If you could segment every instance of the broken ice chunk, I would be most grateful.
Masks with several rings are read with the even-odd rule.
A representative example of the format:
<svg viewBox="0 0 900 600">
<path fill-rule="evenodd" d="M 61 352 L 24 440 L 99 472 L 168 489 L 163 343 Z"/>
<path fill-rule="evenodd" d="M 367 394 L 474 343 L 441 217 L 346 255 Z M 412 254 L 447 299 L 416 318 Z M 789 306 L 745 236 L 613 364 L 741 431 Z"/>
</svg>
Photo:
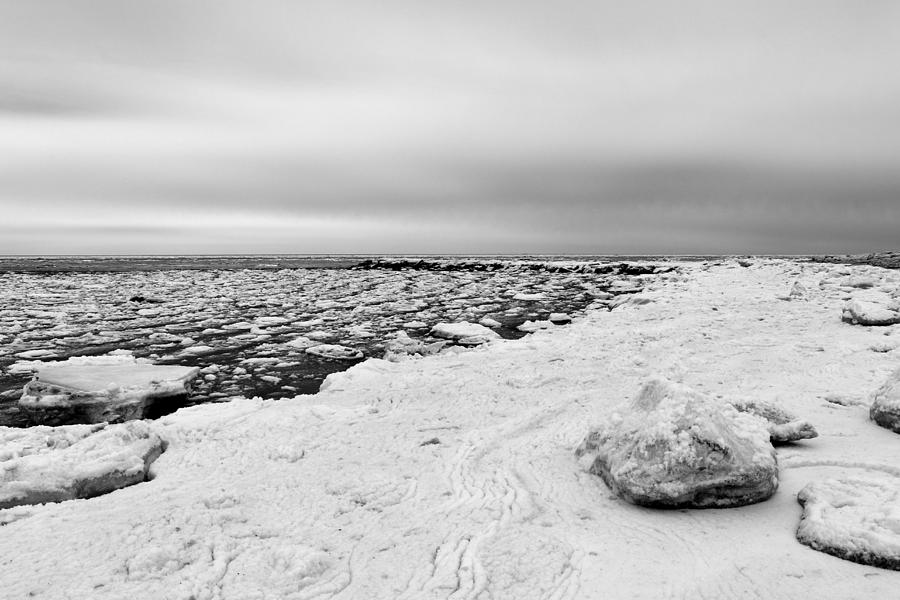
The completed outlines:
<svg viewBox="0 0 900 600">
<path fill-rule="evenodd" d="M 883 480 L 865 479 L 831 479 L 809 484 L 800 491 L 797 498 L 804 509 L 796 535 L 800 542 L 816 550 L 854 562 L 900 571 L 900 489 L 894 479 Z"/>
<path fill-rule="evenodd" d="M 163 452 L 164 443 L 145 421 L 135 421 L 116 425 L 72 425 L 60 427 L 33 427 L 24 429 L 0 427 L 0 509 L 27 504 L 36 504 L 96 496 L 146 480 L 149 465 Z"/>
</svg>

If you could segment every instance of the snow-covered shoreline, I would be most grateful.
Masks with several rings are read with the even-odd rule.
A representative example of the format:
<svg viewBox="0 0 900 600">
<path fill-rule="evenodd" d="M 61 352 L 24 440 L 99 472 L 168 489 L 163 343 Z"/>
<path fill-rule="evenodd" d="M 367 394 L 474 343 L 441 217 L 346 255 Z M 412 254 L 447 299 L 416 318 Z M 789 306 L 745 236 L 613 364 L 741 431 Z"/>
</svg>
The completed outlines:
<svg viewBox="0 0 900 600">
<path fill-rule="evenodd" d="M 849 296 L 864 298 L 899 288 L 900 273 L 864 266 L 849 267 L 762 259 L 752 265 L 688 263 L 614 309 L 589 311 L 568 326 L 539 331 L 526 338 L 395 363 L 372 359 L 327 379 L 320 394 L 285 401 L 243 400 L 184 409 L 153 424 L 169 448 L 152 466 L 153 480 L 95 498 L 0 511 L 0 554 L 4 561 L 0 584 L 10 598 L 415 598 L 638 598 L 679 597 L 852 598 L 891 597 L 900 582 L 900 573 L 859 565 L 812 550 L 794 539 L 800 515 L 796 494 L 810 482 L 837 477 L 876 477 L 896 486 L 900 480 L 900 436 L 874 424 L 868 417 L 868 397 L 897 365 L 899 350 L 883 351 L 900 337 L 900 326 L 864 327 L 841 322 L 842 307 Z M 723 399 L 747 397 L 776 403 L 816 425 L 819 438 L 779 448 L 780 489 L 762 504 L 724 510 L 649 510 L 616 499 L 599 478 L 580 469 L 572 451 L 590 427 L 652 376 L 663 376 Z M 879 279 L 873 289 L 855 290 L 838 285 L 845 273 Z M 807 290 L 805 298 L 786 299 L 796 280 Z"/>
</svg>

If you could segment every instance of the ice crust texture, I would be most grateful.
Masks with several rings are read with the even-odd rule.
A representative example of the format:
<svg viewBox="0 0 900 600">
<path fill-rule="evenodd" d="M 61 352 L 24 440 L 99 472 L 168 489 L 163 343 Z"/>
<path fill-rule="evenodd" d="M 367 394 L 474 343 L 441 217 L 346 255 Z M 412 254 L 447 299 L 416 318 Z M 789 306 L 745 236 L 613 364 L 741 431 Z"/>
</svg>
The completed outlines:
<svg viewBox="0 0 900 600">
<path fill-rule="evenodd" d="M 755 503 L 769 498 L 777 488 L 778 472 L 774 449 L 769 441 L 769 433 L 760 420 L 738 411 L 730 405 L 715 401 L 686 386 L 659 379 L 646 383 L 634 400 L 617 411 L 609 421 L 589 433 L 576 452 L 591 472 L 599 475 L 616 494 L 635 504 L 658 507 L 730 507 Z"/>
</svg>

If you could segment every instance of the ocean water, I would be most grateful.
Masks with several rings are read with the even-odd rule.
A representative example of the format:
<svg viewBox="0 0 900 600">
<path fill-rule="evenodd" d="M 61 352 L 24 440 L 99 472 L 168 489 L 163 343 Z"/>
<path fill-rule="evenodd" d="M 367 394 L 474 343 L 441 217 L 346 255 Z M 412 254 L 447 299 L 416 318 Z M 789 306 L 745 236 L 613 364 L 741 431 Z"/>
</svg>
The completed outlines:
<svg viewBox="0 0 900 600">
<path fill-rule="evenodd" d="M 359 350 L 364 357 L 383 357 L 387 346 L 402 332 L 414 340 L 437 341 L 428 332 L 436 322 L 477 321 L 485 316 L 500 322 L 497 332 L 506 339 L 523 336 L 517 327 L 527 320 L 544 320 L 552 312 L 575 314 L 627 276 L 612 273 L 581 272 L 570 259 L 470 258 L 416 263 L 417 268 L 371 264 L 364 270 L 353 268 L 367 257 L 249 256 L 173 257 L 84 257 L 0 258 L 0 424 L 27 425 L 15 404 L 31 374 L 22 368 L 39 363 L 124 350 L 159 364 L 181 364 L 204 368 L 187 403 L 215 402 L 238 396 L 280 398 L 316 392 L 327 374 L 345 369 L 359 360 L 334 360 L 308 354 L 303 346 L 319 343 L 338 344 Z"/>
</svg>

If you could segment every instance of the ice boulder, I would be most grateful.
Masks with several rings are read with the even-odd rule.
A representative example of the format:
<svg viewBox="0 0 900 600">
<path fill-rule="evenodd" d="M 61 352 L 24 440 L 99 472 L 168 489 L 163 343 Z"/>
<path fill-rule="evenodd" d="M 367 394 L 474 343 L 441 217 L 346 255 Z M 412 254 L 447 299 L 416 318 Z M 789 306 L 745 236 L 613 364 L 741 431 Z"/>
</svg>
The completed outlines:
<svg viewBox="0 0 900 600">
<path fill-rule="evenodd" d="M 483 325 L 463 321 L 455 323 L 439 323 L 432 327 L 430 334 L 434 336 L 448 339 L 457 340 L 467 339 L 468 344 L 474 342 L 480 343 L 501 337 L 498 333 Z"/>
<path fill-rule="evenodd" d="M 842 320 L 852 324 L 858 324 L 868 326 L 885 326 L 900 323 L 900 313 L 894 305 L 888 306 L 876 302 L 856 300 L 851 300 L 846 303 L 843 309 Z"/>
<path fill-rule="evenodd" d="M 807 421 L 801 420 L 781 407 L 765 401 L 749 399 L 738 399 L 728 402 L 739 411 L 753 415 L 762 419 L 769 432 L 772 444 L 781 444 L 806 439 L 816 438 L 818 434 L 814 426 Z"/>
<path fill-rule="evenodd" d="M 900 571 L 900 489 L 895 478 L 881 480 L 841 479 L 832 479 L 811 483 L 800 491 L 797 498 L 804 509 L 796 535 L 800 542 L 816 550 L 858 563 Z"/>
<path fill-rule="evenodd" d="M 164 451 L 164 443 L 145 421 L 132 421 L 115 425 L 100 424 L 53 427 L 40 426 L 23 429 L 0 427 L 0 509 L 26 504 L 35 504 L 93 497 L 146 480 L 149 466 Z"/>
<path fill-rule="evenodd" d="M 718 402 L 686 386 L 656 378 L 647 383 L 633 400 L 618 411 L 604 424 L 589 432 L 576 451 L 583 465 L 591 472 L 600 476 L 616 494 L 635 504 L 658 507 L 734 507 L 762 501 L 773 495 L 778 483 L 777 464 L 769 433 L 759 418 L 740 412 L 724 402 Z"/>
<path fill-rule="evenodd" d="M 572 318 L 568 314 L 564 313 L 560 313 L 551 313 L 548 318 L 551 323 L 559 325 L 563 324 L 567 324 L 571 322 Z"/>
<path fill-rule="evenodd" d="M 900 434 L 900 368 L 892 373 L 884 383 L 876 392 L 870 410 L 870 418 L 882 427 L 889 429 Z"/>
<path fill-rule="evenodd" d="M 200 368 L 171 365 L 156 365 L 129 355 L 90 357 L 72 357 L 65 361 L 47 363 L 37 371 L 25 388 L 18 404 L 34 423 L 52 425 L 79 423 L 117 422 L 142 418 L 151 406 L 163 399 L 176 400 L 185 398 L 190 392 L 190 383 L 199 374 Z"/>
<path fill-rule="evenodd" d="M 356 349 L 340 345 L 332 344 L 320 344 L 306 348 L 306 353 L 324 358 L 338 360 L 355 360 L 363 358 L 363 353 Z"/>
</svg>

